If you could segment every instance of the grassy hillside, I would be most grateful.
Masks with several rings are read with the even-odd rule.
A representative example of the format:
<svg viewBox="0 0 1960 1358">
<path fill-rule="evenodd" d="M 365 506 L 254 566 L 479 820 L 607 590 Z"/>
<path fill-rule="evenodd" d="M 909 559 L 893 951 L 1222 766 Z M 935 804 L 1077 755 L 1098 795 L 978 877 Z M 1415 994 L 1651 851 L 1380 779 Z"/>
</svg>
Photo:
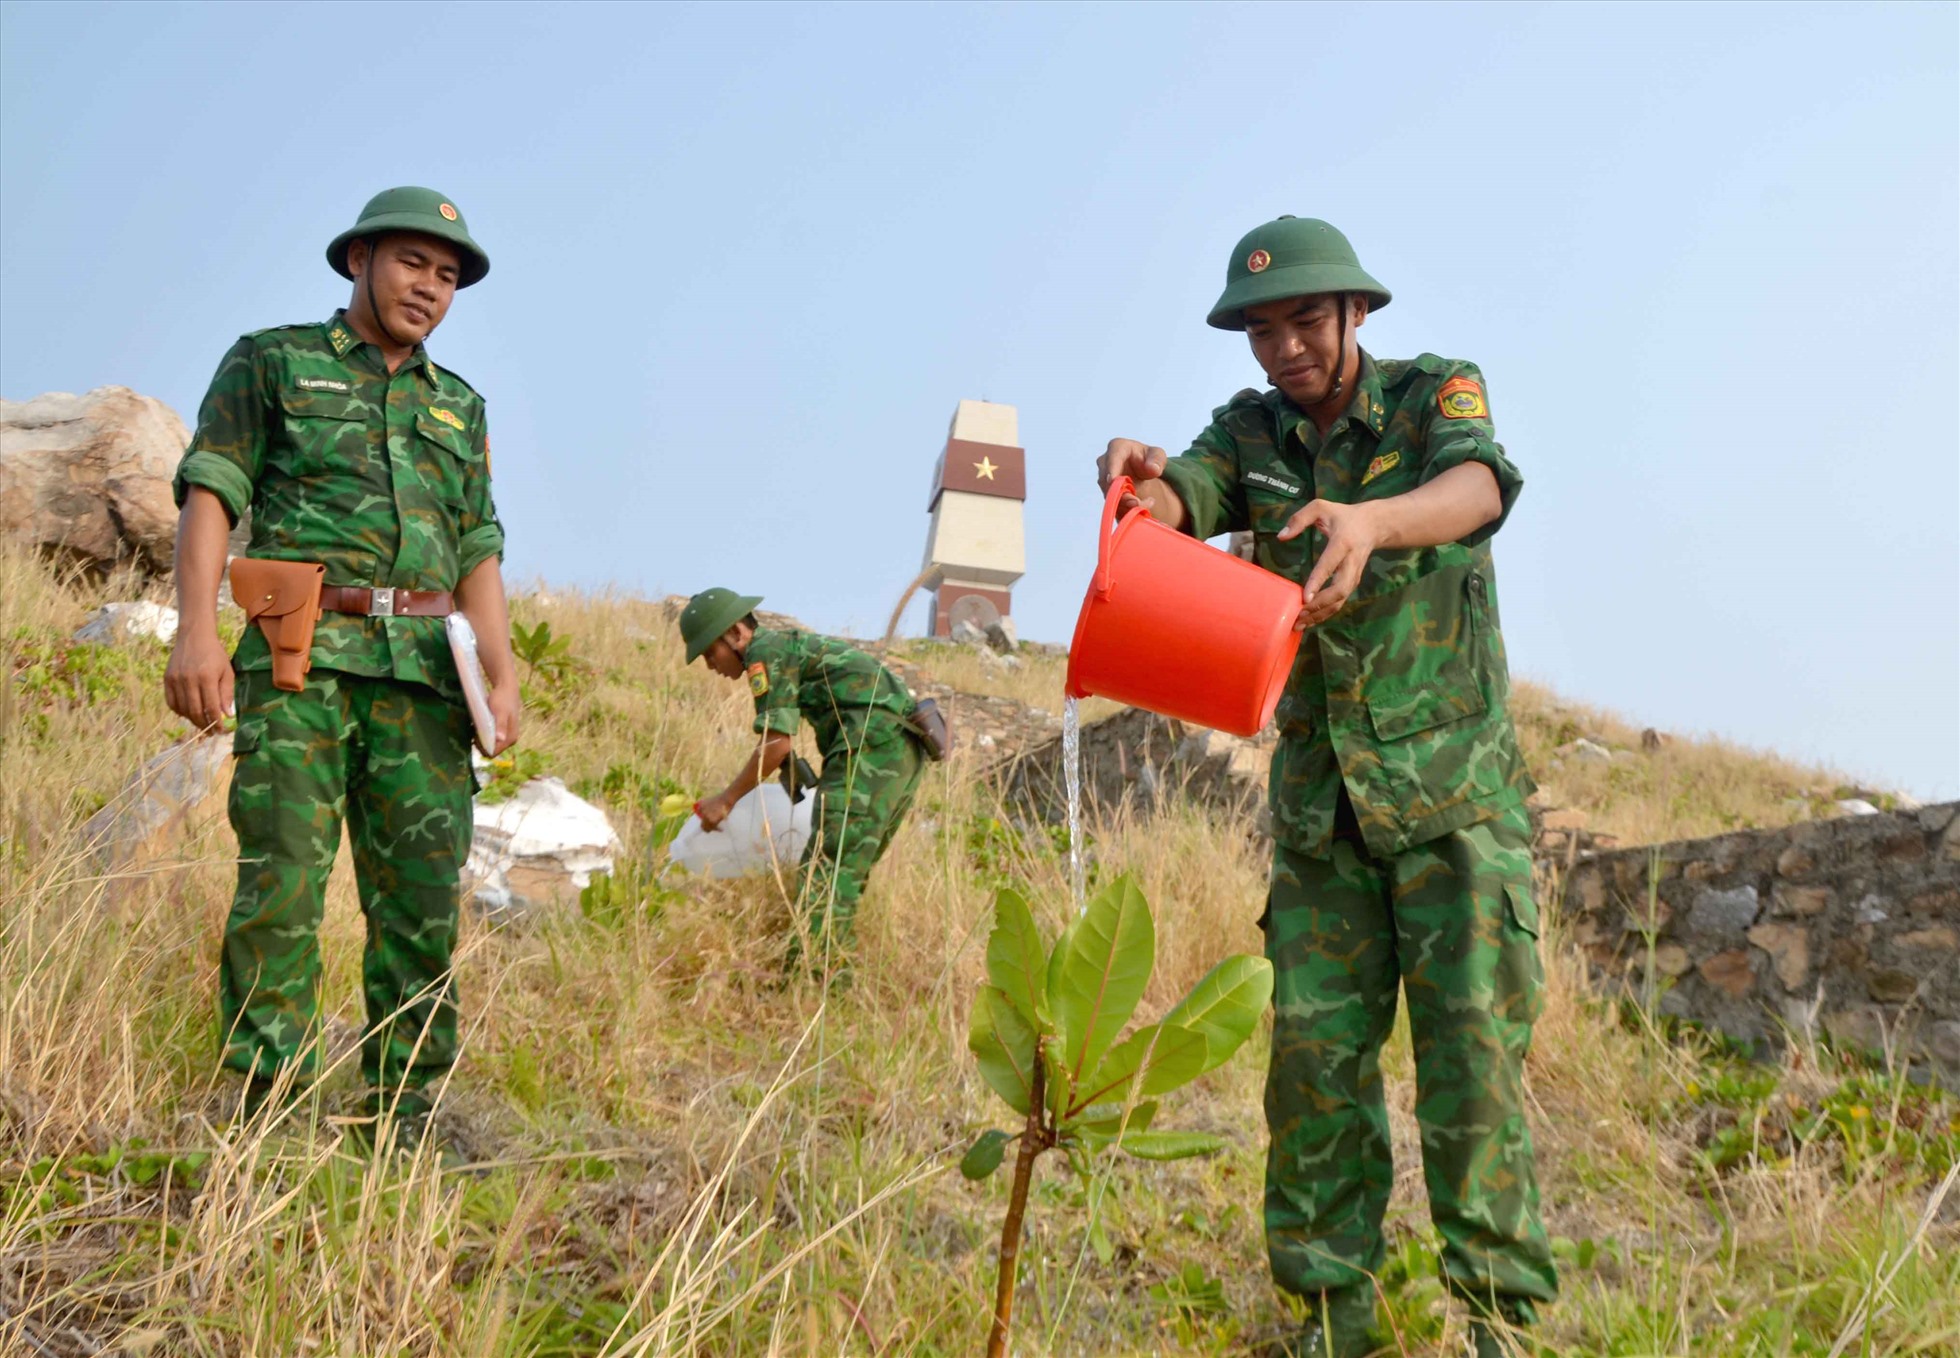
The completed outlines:
<svg viewBox="0 0 1960 1358">
<path fill-rule="evenodd" d="M 0 550 L 0 1049 L 0 1354 L 973 1354 L 983 1343 L 1006 1175 L 970 1186 L 953 1167 L 979 1129 L 1007 1124 L 964 1049 L 994 887 L 1023 885 L 1051 934 L 1067 913 L 1066 860 L 1048 835 L 1019 833 L 968 763 L 939 765 L 865 901 L 855 985 L 841 994 L 776 982 L 783 895 L 771 880 L 697 886 L 661 878 L 659 798 L 714 785 L 746 744 L 746 692 L 682 661 L 659 607 L 621 598 L 520 599 L 518 617 L 570 638 L 578 667 L 537 687 L 522 758 L 504 776 L 550 771 L 606 805 L 630 850 L 611 887 L 558 918 L 500 932 L 467 922 L 459 961 L 466 1048 L 440 1117 L 473 1166 L 355 1157 L 337 1131 L 353 1104 L 361 923 L 344 863 L 324 927 L 327 1078 L 299 1117 L 232 1126 L 237 1086 L 210 1071 L 216 946 L 233 876 L 222 813 L 191 823 L 168 857 L 107 877 L 78 852 L 74 833 L 143 759 L 183 733 L 160 704 L 161 646 L 75 650 L 65 640 L 107 588 L 55 581 L 39 564 Z M 1820 1050 L 1763 1070 L 1596 1001 L 1558 943 L 1554 908 L 1547 943 L 1549 995 L 1530 1071 L 1549 1220 L 1567 1286 L 1540 1337 L 1557 1355 L 1904 1355 L 1960 1350 L 1960 1191 L 1928 1210 L 1960 1153 L 1960 1104 Z M 1222 1132 L 1233 1149 L 1210 1161 L 1105 1163 L 1090 1185 L 1045 1162 L 1032 1209 L 1015 1351 L 1024 1354 L 1242 1353 L 1288 1319 L 1266 1275 L 1260 1223 L 1262 1037 L 1161 1115 L 1160 1126 Z M 1552 758 L 1576 734 L 1637 751 L 1638 738 L 1615 721 L 1524 688 L 1518 716 L 1549 799 L 1630 843 L 1801 816 L 1836 780 L 1774 759 L 1686 739 L 1606 766 Z M 1188 813 L 1093 828 L 1095 870 L 1134 872 L 1156 910 L 1160 965 L 1142 1013 L 1159 1013 L 1226 952 L 1255 951 L 1264 865 L 1237 829 Z M 1416 1162 L 1406 1035 L 1387 1057 L 1400 1161 L 1385 1288 L 1401 1354 L 1443 1354 L 1455 1324 L 1441 1298 Z M 1032 660 L 1012 672 L 973 662 L 949 681 L 1059 707 L 1060 661 Z"/>
</svg>

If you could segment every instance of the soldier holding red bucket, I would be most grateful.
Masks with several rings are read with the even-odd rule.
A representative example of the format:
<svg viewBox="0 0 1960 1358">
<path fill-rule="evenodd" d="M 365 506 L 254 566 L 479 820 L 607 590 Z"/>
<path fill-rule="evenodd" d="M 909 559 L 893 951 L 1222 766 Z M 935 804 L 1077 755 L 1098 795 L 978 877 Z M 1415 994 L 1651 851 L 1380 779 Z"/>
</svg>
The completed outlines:
<svg viewBox="0 0 1960 1358">
<path fill-rule="evenodd" d="M 1275 846 L 1263 932 L 1276 973 L 1275 1028 L 1265 1104 L 1271 1135 L 1264 1214 L 1275 1281 L 1309 1302 L 1313 1319 L 1281 1351 L 1343 1358 L 1373 1352 L 1374 1284 L 1385 1257 L 1381 1225 L 1394 1176 L 1378 1058 L 1402 992 L 1409 1005 L 1425 1176 L 1447 1284 L 1471 1306 L 1474 1354 L 1498 1355 L 1503 1328 L 1527 1323 L 1556 1290 L 1524 1108 L 1522 1069 L 1542 1000 L 1525 799 L 1532 790 L 1511 723 L 1490 545 L 1523 484 L 1493 432 L 1482 375 L 1473 364 L 1424 354 L 1410 360 L 1377 360 L 1358 346 L 1359 327 L 1391 300 L 1333 226 L 1287 216 L 1255 228 L 1235 247 L 1210 325 L 1244 333 L 1272 388 L 1239 392 L 1178 457 L 1128 438 L 1112 440 L 1097 467 L 1108 502 L 1102 556 L 1071 654 L 1070 691 L 1114 696 L 1216 725 L 1279 723 L 1269 791 Z M 1226 631 L 1191 645 L 1191 606 L 1168 606 L 1160 593 L 1196 573 L 1209 580 L 1210 613 L 1236 616 Z M 1270 576 L 1224 572 L 1202 540 L 1231 530 L 1254 533 L 1256 565 L 1286 581 L 1275 604 Z M 1223 684 L 1186 671 L 1193 650 L 1223 656 Z M 1142 621 L 1111 629 L 1105 610 L 1125 602 Z M 1110 693 L 1125 682 L 1156 692 Z"/>
</svg>

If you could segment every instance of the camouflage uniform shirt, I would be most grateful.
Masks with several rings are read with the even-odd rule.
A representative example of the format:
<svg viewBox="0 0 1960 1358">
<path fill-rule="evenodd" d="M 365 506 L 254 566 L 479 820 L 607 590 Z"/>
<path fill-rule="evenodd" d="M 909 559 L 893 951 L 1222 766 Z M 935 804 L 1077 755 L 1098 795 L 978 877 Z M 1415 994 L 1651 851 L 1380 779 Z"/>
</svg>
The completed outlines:
<svg viewBox="0 0 1960 1358">
<path fill-rule="evenodd" d="M 1269 792 L 1276 840 L 1294 851 L 1322 857 L 1330 851 L 1339 789 L 1344 781 L 1368 850 L 1377 857 L 1395 854 L 1512 807 L 1532 791 L 1507 710 L 1508 682 L 1488 540 L 1511 510 L 1523 480 L 1495 440 L 1481 377 L 1475 365 L 1425 354 L 1409 361 L 1376 361 L 1364 353 L 1353 400 L 1325 435 L 1279 391 L 1244 391 L 1220 408 L 1189 450 L 1169 461 L 1164 475 L 1187 507 L 1192 534 L 1203 539 L 1229 531 L 1252 531 L 1258 565 L 1301 581 L 1326 542 L 1317 530 L 1285 543 L 1275 537 L 1291 515 L 1313 499 L 1353 503 L 1405 494 L 1454 466 L 1476 461 L 1490 467 L 1500 486 L 1504 514 L 1460 542 L 1429 548 L 1375 552 L 1345 608 L 1307 633 L 1276 715 L 1279 734 Z"/>
<path fill-rule="evenodd" d="M 756 704 L 755 732 L 793 735 L 801 719 L 809 721 L 820 752 L 826 759 L 859 751 L 869 739 L 897 734 L 913 706 L 913 698 L 902 682 L 871 656 L 841 640 L 808 632 L 763 627 L 754 631 L 745 656 L 748 680 Z"/>
<path fill-rule="evenodd" d="M 240 339 L 224 357 L 200 409 L 197 429 L 176 474 L 173 490 L 180 507 L 192 485 L 216 494 L 233 522 L 251 509 L 251 557 L 325 563 L 327 585 L 450 591 L 484 560 L 501 555 L 504 537 L 491 499 L 484 400 L 466 382 L 434 364 L 420 344 L 391 376 L 377 348 L 362 341 L 338 311 L 328 322 L 257 331 Z M 313 643 L 313 665 L 350 674 L 418 682 L 460 696 L 441 618 L 367 618 L 328 612 L 320 618 Z M 271 657 L 261 631 L 248 628 L 233 661 L 239 671 L 269 669 Z"/>
</svg>

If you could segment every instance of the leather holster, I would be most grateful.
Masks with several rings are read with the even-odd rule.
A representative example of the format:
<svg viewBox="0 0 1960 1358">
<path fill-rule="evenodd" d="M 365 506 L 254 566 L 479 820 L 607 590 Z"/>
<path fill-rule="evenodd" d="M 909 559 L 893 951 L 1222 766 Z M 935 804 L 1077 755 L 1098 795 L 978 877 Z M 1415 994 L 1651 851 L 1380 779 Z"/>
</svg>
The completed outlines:
<svg viewBox="0 0 1960 1358">
<path fill-rule="evenodd" d="M 274 687 L 291 692 L 301 691 L 311 663 L 311 645 L 320 610 L 320 599 L 325 569 L 324 564 L 241 558 L 231 562 L 230 577 L 234 600 L 244 609 L 248 622 L 258 624 L 270 646 Z"/>
<path fill-rule="evenodd" d="M 943 762 L 953 749 L 953 739 L 945 716 L 934 699 L 926 698 L 917 701 L 905 724 L 919 741 L 928 759 L 934 762 Z"/>
</svg>

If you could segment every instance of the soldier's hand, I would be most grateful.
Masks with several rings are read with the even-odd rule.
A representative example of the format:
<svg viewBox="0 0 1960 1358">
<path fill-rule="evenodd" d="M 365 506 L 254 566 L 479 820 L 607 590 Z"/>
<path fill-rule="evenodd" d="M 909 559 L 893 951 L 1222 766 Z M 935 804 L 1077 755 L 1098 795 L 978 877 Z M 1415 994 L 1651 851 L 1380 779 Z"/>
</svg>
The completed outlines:
<svg viewBox="0 0 1960 1358">
<path fill-rule="evenodd" d="M 1126 476 L 1139 483 L 1155 481 L 1161 477 L 1168 459 L 1164 450 L 1135 440 L 1118 438 L 1110 441 L 1104 454 L 1099 457 L 1097 465 L 1099 488 L 1105 495 L 1115 478 Z M 1118 507 L 1121 513 L 1150 499 L 1146 492 L 1141 500 L 1138 495 L 1126 495 Z"/>
<path fill-rule="evenodd" d="M 1300 631 L 1325 621 L 1337 614 L 1358 586 L 1368 560 L 1383 538 L 1371 504 L 1344 504 L 1316 499 L 1294 513 L 1276 537 L 1287 542 L 1314 527 L 1325 533 L 1328 542 L 1305 579 L 1302 592 L 1303 608 L 1294 626 Z"/>
<path fill-rule="evenodd" d="M 695 813 L 705 831 L 715 831 L 725 820 L 730 810 L 730 806 L 722 796 L 715 796 L 703 799 L 695 804 Z"/>
<path fill-rule="evenodd" d="M 234 678 L 229 658 L 215 628 L 183 628 L 175 640 L 165 674 L 166 701 L 169 709 L 203 731 L 218 726 L 233 709 Z"/>
<path fill-rule="evenodd" d="M 489 704 L 495 725 L 495 745 L 493 755 L 503 752 L 517 742 L 521 720 L 521 695 L 515 680 L 506 684 L 492 687 L 489 697 Z"/>
</svg>

